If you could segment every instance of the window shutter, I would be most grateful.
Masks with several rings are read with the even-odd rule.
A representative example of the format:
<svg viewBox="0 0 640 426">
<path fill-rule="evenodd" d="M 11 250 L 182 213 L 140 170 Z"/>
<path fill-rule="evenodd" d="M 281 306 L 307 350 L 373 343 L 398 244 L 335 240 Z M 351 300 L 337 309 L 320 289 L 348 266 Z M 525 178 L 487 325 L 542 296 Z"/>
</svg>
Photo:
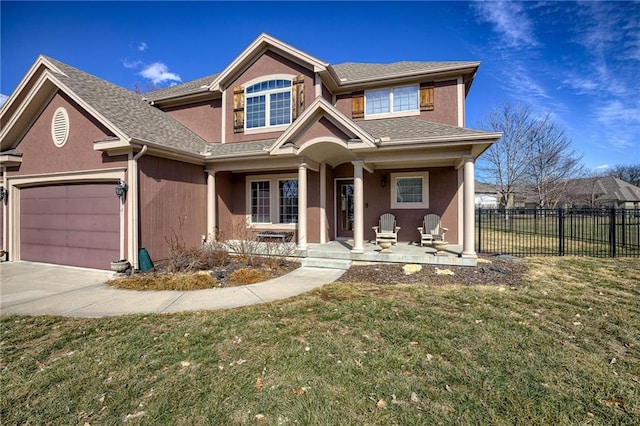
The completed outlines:
<svg viewBox="0 0 640 426">
<path fill-rule="evenodd" d="M 304 110 L 305 106 L 304 95 L 304 75 L 299 75 L 292 80 L 292 121 L 294 121 L 301 115 Z"/>
<path fill-rule="evenodd" d="M 360 118 L 364 118 L 365 107 L 364 90 L 359 92 L 352 92 L 352 119 Z"/>
<path fill-rule="evenodd" d="M 420 83 L 420 91 L 419 95 L 420 101 L 420 111 L 434 111 L 434 83 Z"/>
<path fill-rule="evenodd" d="M 233 87 L 233 104 L 234 126 L 234 133 L 242 133 L 244 130 L 244 88 L 240 86 Z"/>
</svg>

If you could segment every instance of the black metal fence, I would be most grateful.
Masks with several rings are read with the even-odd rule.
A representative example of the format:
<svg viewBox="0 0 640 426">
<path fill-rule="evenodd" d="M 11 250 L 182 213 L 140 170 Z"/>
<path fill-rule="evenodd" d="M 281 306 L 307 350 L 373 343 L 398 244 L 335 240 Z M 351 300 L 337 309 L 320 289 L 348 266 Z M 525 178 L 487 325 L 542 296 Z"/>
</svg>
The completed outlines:
<svg viewBox="0 0 640 426">
<path fill-rule="evenodd" d="M 476 237 L 478 253 L 493 253 L 510 254 L 522 256 L 535 255 L 563 256 L 568 255 L 600 257 L 640 257 L 640 209 L 563 209 L 476 209 Z"/>
</svg>

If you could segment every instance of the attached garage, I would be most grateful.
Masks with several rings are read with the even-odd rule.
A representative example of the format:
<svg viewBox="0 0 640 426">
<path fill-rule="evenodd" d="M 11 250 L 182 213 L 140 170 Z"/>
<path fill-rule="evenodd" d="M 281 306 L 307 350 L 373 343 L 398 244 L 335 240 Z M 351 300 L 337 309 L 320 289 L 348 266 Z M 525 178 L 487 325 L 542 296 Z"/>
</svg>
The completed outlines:
<svg viewBox="0 0 640 426">
<path fill-rule="evenodd" d="M 111 261 L 119 259 L 120 227 L 120 204 L 115 192 L 113 183 L 93 183 L 89 184 L 66 184 L 24 188 L 20 190 L 20 258 L 24 260 L 101 269 L 109 269 Z"/>
</svg>

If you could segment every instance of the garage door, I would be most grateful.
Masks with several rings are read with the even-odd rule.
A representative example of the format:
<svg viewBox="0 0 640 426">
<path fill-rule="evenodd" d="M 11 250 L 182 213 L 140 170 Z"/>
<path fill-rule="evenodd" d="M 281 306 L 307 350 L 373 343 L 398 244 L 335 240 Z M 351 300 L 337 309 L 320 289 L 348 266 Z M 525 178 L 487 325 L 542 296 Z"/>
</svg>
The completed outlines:
<svg viewBox="0 0 640 426">
<path fill-rule="evenodd" d="M 42 187 L 25 188 L 20 191 L 20 243 L 21 259 L 25 260 L 102 269 L 110 269 L 110 261 L 119 259 L 119 202 L 114 190 L 114 184 L 68 184 Z"/>
</svg>

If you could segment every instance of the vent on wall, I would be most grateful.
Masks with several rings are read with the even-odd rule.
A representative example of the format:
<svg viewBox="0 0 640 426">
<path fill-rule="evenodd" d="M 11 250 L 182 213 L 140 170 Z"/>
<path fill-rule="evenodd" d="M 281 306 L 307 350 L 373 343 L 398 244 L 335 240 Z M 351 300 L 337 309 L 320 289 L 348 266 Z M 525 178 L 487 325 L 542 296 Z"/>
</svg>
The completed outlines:
<svg viewBox="0 0 640 426">
<path fill-rule="evenodd" d="M 66 109 L 60 106 L 55 112 L 53 116 L 51 129 L 52 133 L 52 137 L 55 145 L 61 148 L 67 141 L 69 133 L 69 118 Z"/>
</svg>

